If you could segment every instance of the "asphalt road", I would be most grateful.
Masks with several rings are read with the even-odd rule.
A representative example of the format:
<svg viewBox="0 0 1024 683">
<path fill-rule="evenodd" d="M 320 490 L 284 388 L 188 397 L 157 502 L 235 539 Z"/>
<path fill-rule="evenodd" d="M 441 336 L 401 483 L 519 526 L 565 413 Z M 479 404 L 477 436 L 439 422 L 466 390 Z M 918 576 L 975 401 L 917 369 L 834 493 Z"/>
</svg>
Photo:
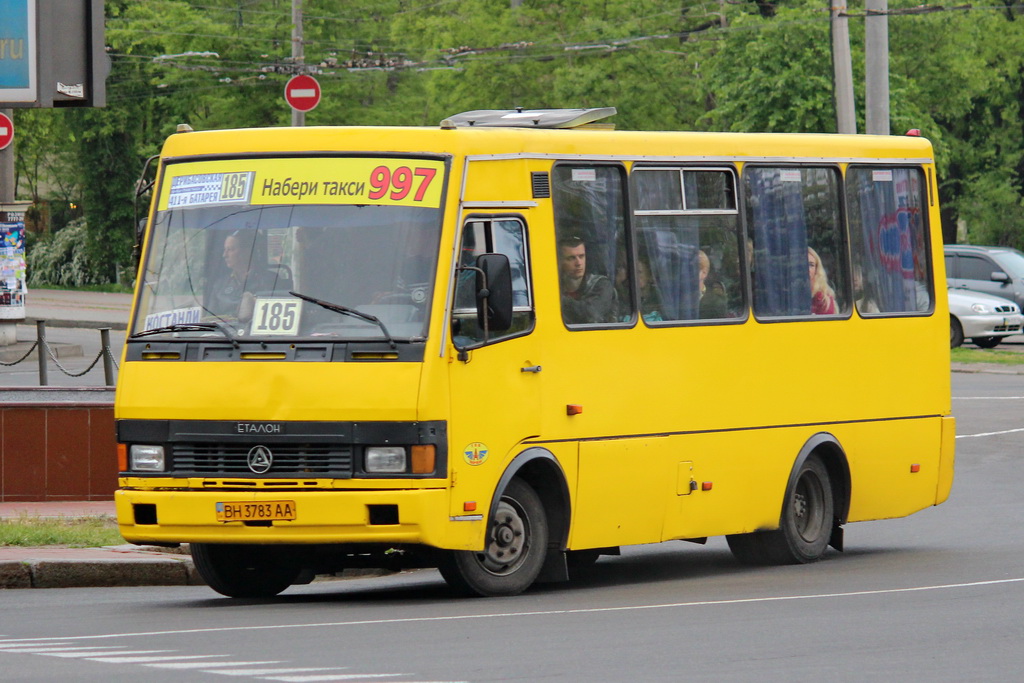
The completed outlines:
<svg viewBox="0 0 1024 683">
<path fill-rule="evenodd" d="M 385 578 L 324 582 L 292 588 L 273 601 L 231 601 L 203 587 L 25 590 L 0 594 L 0 680 L 11 681 L 143 679 L 149 681 L 265 680 L 284 681 L 670 681 L 894 680 L 907 681 L 1017 681 L 1022 663 L 1024 584 L 1024 456 L 1024 376 L 955 373 L 953 403 L 959 429 L 956 482 L 949 502 L 905 519 L 848 525 L 845 554 L 833 553 L 816 565 L 754 569 L 735 564 L 721 538 L 701 547 L 679 542 L 624 550 L 622 557 L 602 559 L 583 581 L 536 588 L 514 599 L 452 599 L 436 571 L 418 571 Z"/>
</svg>

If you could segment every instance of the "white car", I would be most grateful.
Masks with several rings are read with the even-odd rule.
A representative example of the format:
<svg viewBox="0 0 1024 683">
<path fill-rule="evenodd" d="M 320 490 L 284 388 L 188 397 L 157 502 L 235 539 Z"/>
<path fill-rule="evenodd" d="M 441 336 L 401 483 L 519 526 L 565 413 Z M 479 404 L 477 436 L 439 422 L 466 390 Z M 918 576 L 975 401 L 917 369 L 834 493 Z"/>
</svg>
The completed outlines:
<svg viewBox="0 0 1024 683">
<path fill-rule="evenodd" d="M 1012 301 L 983 293 L 961 289 L 948 289 L 950 316 L 950 348 L 959 347 L 966 339 L 983 348 L 994 348 L 1005 337 L 1022 333 L 1024 318 L 1018 305 Z"/>
</svg>

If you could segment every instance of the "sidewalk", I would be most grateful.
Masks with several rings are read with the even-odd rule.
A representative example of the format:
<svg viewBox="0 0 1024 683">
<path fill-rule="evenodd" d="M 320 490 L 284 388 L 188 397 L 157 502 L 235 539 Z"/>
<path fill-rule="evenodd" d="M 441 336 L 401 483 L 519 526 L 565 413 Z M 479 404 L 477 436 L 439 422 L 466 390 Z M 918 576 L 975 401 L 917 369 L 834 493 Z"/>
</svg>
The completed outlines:
<svg viewBox="0 0 1024 683">
<path fill-rule="evenodd" d="M 119 586 L 186 585 L 202 585 L 203 581 L 196 572 L 190 557 L 183 549 L 170 549 L 126 544 L 99 548 L 16 547 L 0 546 L 0 589 L 9 588 L 104 587 Z M 115 506 L 112 502 L 46 502 L 0 503 L 0 519 L 15 519 L 23 515 L 43 517 L 85 517 L 98 516 L 115 517 Z"/>
</svg>

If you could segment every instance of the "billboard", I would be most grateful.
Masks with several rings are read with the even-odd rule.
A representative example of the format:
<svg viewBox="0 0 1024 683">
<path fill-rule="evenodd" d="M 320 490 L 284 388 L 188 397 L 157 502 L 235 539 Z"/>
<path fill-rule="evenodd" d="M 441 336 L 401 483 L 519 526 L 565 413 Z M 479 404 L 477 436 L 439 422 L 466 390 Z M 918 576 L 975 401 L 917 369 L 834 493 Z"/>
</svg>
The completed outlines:
<svg viewBox="0 0 1024 683">
<path fill-rule="evenodd" d="M 37 98 L 37 25 L 36 0 L 0 0 L 0 16 L 3 20 L 0 24 L 0 102 L 34 102 Z"/>
</svg>

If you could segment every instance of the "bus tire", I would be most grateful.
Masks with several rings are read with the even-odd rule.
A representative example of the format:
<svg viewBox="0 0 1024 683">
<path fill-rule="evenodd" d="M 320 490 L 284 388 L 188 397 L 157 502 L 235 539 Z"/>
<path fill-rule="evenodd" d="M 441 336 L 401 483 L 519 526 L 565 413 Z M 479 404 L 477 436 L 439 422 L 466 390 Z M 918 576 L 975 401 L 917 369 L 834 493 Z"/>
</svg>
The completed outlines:
<svg viewBox="0 0 1024 683">
<path fill-rule="evenodd" d="M 831 537 L 834 520 L 834 500 L 828 470 L 818 456 L 810 455 L 801 465 L 785 498 L 781 520 L 780 528 L 773 531 L 727 536 L 729 546 L 736 559 L 747 564 L 799 564 L 817 561 L 824 555 Z"/>
<path fill-rule="evenodd" d="M 534 489 L 521 479 L 512 479 L 502 494 L 494 516 L 489 525 L 484 551 L 449 551 L 438 568 L 446 582 L 458 593 L 471 596 L 491 597 L 516 595 L 527 589 L 537 578 L 544 562 L 548 541 L 548 524 L 543 504 Z"/>
<path fill-rule="evenodd" d="M 190 547 L 194 564 L 201 577 L 216 592 L 231 598 L 263 598 L 275 596 L 290 586 L 298 579 L 301 568 L 281 561 L 279 553 L 268 547 L 237 545 L 205 544 L 192 543 Z"/>
</svg>

